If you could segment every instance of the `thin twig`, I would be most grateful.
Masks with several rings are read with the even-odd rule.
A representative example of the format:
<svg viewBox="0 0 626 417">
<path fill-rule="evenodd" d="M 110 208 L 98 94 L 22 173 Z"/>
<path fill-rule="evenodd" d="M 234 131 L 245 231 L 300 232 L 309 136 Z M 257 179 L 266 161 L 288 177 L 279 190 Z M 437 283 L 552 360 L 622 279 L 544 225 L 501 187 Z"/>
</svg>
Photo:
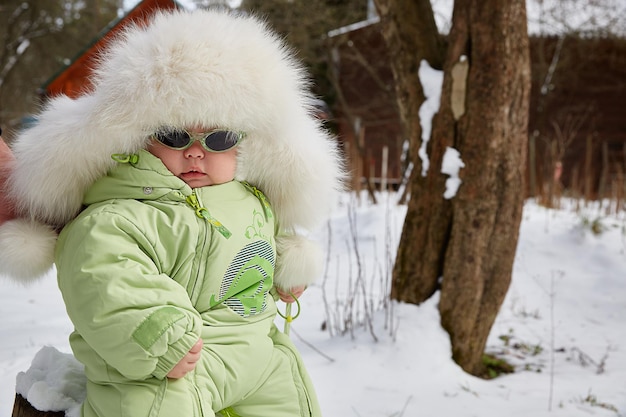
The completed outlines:
<svg viewBox="0 0 626 417">
<path fill-rule="evenodd" d="M 330 362 L 335 362 L 335 359 L 327 355 L 317 348 L 314 345 L 307 341 L 292 327 L 291 330 L 291 334 L 295 335 L 300 341 L 324 358 Z"/>
<path fill-rule="evenodd" d="M 554 375 L 555 353 L 555 336 L 554 313 L 554 300 L 555 296 L 554 289 L 554 270 L 551 275 L 550 286 L 550 325 L 551 329 L 550 334 L 550 382 L 548 411 L 552 412 L 552 408 L 554 385 Z"/>
<path fill-rule="evenodd" d="M 406 402 L 405 402 L 404 406 L 400 412 L 399 414 L 393 416 L 396 417 L 402 417 L 404 414 L 409 404 L 413 397 L 412 395 L 408 397 Z"/>
<path fill-rule="evenodd" d="M 367 302 L 367 292 L 363 276 L 364 276 L 358 241 L 356 219 L 356 214 L 353 207 L 348 213 L 348 218 L 353 245 L 353 248 L 357 264 L 357 279 L 355 291 L 358 295 L 358 290 L 360 289 L 362 293 L 363 299 L 365 322 L 374 340 L 377 342 L 378 340 L 373 327 L 373 320 L 371 312 L 369 310 Z"/>
<path fill-rule="evenodd" d="M 330 220 L 327 223 L 327 246 L 326 259 L 323 278 L 321 288 L 322 286 L 322 298 L 327 319 L 326 327 L 329 331 L 330 336 L 333 337 L 333 329 L 330 309 L 326 293 L 326 286 L 329 276 L 329 270 L 331 253 L 332 235 L 332 228 Z"/>
</svg>

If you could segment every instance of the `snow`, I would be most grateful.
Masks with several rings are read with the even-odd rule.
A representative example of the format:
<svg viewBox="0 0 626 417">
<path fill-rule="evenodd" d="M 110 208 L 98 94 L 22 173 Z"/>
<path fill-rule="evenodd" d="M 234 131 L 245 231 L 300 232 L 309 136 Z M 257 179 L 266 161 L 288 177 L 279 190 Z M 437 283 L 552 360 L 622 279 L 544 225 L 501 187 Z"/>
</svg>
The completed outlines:
<svg viewBox="0 0 626 417">
<path fill-rule="evenodd" d="M 445 183 L 446 189 L 443 196 L 446 199 L 450 199 L 455 196 L 462 182 L 459 176 L 460 169 L 466 166 L 465 165 L 460 156 L 460 152 L 453 148 L 447 146 L 443 157 L 442 164 L 441 173 L 445 174 L 449 176 Z"/>
<path fill-rule="evenodd" d="M 422 141 L 419 149 L 418 154 L 422 162 L 422 176 L 426 176 L 430 165 L 430 160 L 427 151 L 427 146 L 431 136 L 432 123 L 432 119 L 439 109 L 442 85 L 443 81 L 443 71 L 433 69 L 425 59 L 420 62 L 419 77 L 422 83 L 425 99 L 420 108 L 419 113 L 422 130 Z"/>
<path fill-rule="evenodd" d="M 40 410 L 55 411 L 65 411 L 70 416 L 80 417 L 80 408 L 86 396 L 86 379 L 83 366 L 70 354 L 59 352 L 56 348 L 49 346 L 44 346 L 35 356 L 30 367 L 27 371 L 18 373 L 16 380 L 16 392 L 28 399 L 31 405 Z"/>
<path fill-rule="evenodd" d="M 314 236 L 329 247 L 325 276 L 301 297 L 302 313 L 291 325 L 291 337 L 298 346 L 316 386 L 324 415 L 361 417 L 434 415 L 547 417 L 626 416 L 626 278 L 626 214 L 607 216 L 597 207 L 575 213 L 573 209 L 549 210 L 529 201 L 525 205 L 511 286 L 489 337 L 487 351 L 499 355 L 516 366 L 516 372 L 490 380 L 479 379 L 463 372 L 450 358 L 450 341 L 439 323 L 438 295 L 418 306 L 387 301 L 388 275 L 407 207 L 395 205 L 396 195 L 381 195 L 377 206 L 347 194 L 328 225 Z M 40 404 L 67 406 L 82 398 L 83 378 L 79 365 L 72 359 L 67 338 L 71 330 L 53 273 L 28 287 L 0 278 L 0 417 L 10 416 L 16 388 L 31 399 L 31 391 Z M 601 234 L 593 234 L 591 224 L 600 225 Z M 64 368 L 70 375 L 59 377 Z"/>
</svg>

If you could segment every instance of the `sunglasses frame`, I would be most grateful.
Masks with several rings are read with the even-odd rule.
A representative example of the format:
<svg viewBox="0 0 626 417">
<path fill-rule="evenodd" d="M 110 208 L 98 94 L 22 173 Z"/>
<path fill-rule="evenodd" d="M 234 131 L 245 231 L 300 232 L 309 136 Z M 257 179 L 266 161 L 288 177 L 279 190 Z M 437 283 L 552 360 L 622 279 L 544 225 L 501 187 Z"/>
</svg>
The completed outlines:
<svg viewBox="0 0 626 417">
<path fill-rule="evenodd" d="M 239 144 L 245 136 L 244 132 L 230 130 L 219 128 L 197 133 L 192 133 L 184 129 L 176 129 L 173 128 L 169 129 L 163 129 L 151 135 L 152 138 L 160 144 L 170 149 L 177 150 L 185 150 L 190 148 L 197 140 L 201 145 L 206 151 L 213 153 L 222 153 L 231 150 L 239 145 Z M 225 132 L 234 134 L 237 136 L 237 140 L 228 148 L 221 150 L 215 150 L 208 147 L 206 141 L 211 135 L 220 132 Z M 189 137 L 189 142 L 185 145 L 181 147 L 175 147 L 167 145 L 160 140 L 157 135 L 159 133 L 165 134 L 169 132 L 184 132 Z"/>
</svg>

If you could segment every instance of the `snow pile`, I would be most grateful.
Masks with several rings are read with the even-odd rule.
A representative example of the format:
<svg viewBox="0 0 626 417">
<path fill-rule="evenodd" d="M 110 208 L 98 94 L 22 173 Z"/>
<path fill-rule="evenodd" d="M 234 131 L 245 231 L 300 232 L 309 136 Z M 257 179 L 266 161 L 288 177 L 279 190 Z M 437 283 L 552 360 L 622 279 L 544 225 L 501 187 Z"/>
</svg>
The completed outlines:
<svg viewBox="0 0 626 417">
<path fill-rule="evenodd" d="M 35 356 L 29 369 L 25 372 L 20 372 L 16 378 L 16 392 L 26 399 L 32 406 L 41 411 L 65 411 L 67 417 L 79 417 L 82 403 L 86 396 L 86 379 L 83 366 L 71 354 L 61 353 L 55 347 L 44 346 Z"/>
<path fill-rule="evenodd" d="M 419 110 L 420 121 L 422 128 L 422 142 L 418 151 L 420 159 L 422 160 L 422 176 L 426 176 L 430 165 L 430 161 L 427 152 L 427 146 L 431 136 L 432 123 L 432 119 L 439 109 L 440 103 L 441 91 L 443 80 L 443 71 L 433 69 L 424 59 L 420 62 L 419 76 L 423 87 L 425 99 Z"/>
<path fill-rule="evenodd" d="M 459 176 L 460 169 L 466 166 L 465 165 L 460 156 L 459 151 L 451 147 L 447 147 L 443 158 L 441 172 L 450 176 L 446 181 L 446 190 L 443 195 L 445 199 L 452 199 L 455 195 L 462 182 Z"/>
</svg>

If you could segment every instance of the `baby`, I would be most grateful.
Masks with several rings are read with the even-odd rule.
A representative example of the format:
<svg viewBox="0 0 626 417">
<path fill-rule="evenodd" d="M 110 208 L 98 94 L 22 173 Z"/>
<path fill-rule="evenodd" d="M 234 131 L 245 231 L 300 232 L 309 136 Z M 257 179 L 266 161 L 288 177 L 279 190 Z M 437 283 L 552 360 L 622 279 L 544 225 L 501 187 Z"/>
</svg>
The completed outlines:
<svg viewBox="0 0 626 417">
<path fill-rule="evenodd" d="M 321 416 L 315 393 L 299 354 L 288 337 L 276 329 L 277 299 L 292 303 L 316 278 L 321 268 L 321 250 L 301 234 L 321 224 L 332 208 L 343 177 L 337 145 L 312 114 L 306 74 L 274 33 L 255 17 L 222 12 L 199 10 L 157 15 L 147 27 L 129 29 L 102 57 L 93 81 L 93 90 L 75 100 L 63 96 L 52 99 L 38 118 L 38 124 L 19 135 L 13 148 L 17 162 L 9 180 L 11 198 L 16 202 L 19 218 L 8 222 L 27 227 L 23 240 L 32 242 L 60 229 L 58 240 L 50 247 L 38 248 L 40 254 L 54 251 L 59 287 L 75 330 L 69 338 L 75 357 L 84 364 L 88 383 L 83 416 L 231 416 L 252 417 Z M 45 269 L 47 256 L 29 259 L 27 247 L 8 247 L 7 261 L 37 263 L 35 270 Z"/>
</svg>

